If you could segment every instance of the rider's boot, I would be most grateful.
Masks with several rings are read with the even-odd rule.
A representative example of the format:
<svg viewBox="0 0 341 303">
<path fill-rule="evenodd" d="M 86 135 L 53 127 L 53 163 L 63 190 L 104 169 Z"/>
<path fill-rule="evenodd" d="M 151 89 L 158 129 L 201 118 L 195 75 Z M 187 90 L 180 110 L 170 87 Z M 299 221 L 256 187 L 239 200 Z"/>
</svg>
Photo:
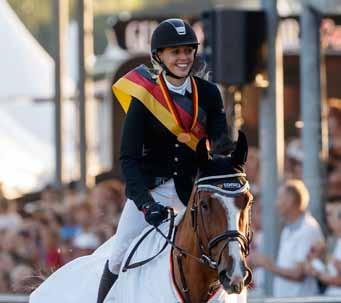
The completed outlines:
<svg viewBox="0 0 341 303">
<path fill-rule="evenodd" d="M 109 291 L 117 279 L 118 277 L 119 276 L 113 273 L 109 270 L 109 261 L 107 261 L 105 265 L 103 273 L 101 279 L 98 292 L 97 299 L 97 303 L 103 303 L 105 298 L 107 295 Z"/>
</svg>

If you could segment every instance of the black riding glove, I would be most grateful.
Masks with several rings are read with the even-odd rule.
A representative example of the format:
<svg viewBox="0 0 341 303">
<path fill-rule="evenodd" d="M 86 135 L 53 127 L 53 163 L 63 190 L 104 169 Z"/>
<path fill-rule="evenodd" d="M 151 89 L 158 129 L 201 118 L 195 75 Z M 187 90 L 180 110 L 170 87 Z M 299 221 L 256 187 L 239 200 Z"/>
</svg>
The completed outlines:
<svg viewBox="0 0 341 303">
<path fill-rule="evenodd" d="M 163 220 L 167 219 L 168 215 L 168 213 L 167 208 L 160 204 L 156 202 L 148 202 L 141 206 L 142 213 L 143 211 L 145 218 L 145 219 L 148 223 L 156 227 L 160 225 Z"/>
</svg>

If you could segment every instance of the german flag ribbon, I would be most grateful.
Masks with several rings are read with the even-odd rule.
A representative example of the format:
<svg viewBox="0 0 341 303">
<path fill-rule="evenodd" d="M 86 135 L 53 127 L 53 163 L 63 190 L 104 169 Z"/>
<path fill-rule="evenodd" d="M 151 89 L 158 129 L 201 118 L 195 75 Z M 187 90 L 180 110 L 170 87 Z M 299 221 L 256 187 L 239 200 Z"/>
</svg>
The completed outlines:
<svg viewBox="0 0 341 303">
<path fill-rule="evenodd" d="M 200 121 L 198 113 L 199 112 L 197 87 L 194 79 L 191 77 L 193 99 L 193 113 L 188 111 L 180 104 L 173 101 L 170 97 L 167 89 L 162 85 L 167 85 L 159 78 L 155 78 L 144 65 L 143 64 L 131 71 L 117 81 L 112 88 L 114 93 L 125 112 L 128 112 L 132 97 L 134 97 L 144 104 L 145 107 L 172 133 L 179 138 L 184 133 L 189 136 L 189 140 L 182 141 L 194 151 L 200 138 L 207 135 L 204 125 L 204 121 Z"/>
<path fill-rule="evenodd" d="M 193 91 L 193 114 L 192 121 L 189 128 L 184 125 L 184 124 L 180 118 L 177 110 L 175 106 L 174 102 L 169 94 L 169 92 L 166 84 L 162 74 L 160 74 L 159 77 L 160 87 L 163 94 L 163 96 L 167 103 L 167 105 L 169 109 L 172 114 L 174 119 L 178 124 L 180 126 L 185 130 L 189 132 L 193 129 L 196 124 L 196 122 L 198 115 L 198 96 L 196 83 L 192 77 L 190 78 Z"/>
</svg>

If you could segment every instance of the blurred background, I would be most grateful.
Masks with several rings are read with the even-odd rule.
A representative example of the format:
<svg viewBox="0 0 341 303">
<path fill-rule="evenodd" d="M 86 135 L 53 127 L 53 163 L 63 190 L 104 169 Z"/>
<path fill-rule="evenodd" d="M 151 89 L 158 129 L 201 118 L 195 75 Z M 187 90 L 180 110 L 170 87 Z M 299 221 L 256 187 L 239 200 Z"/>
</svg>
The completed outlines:
<svg viewBox="0 0 341 303">
<path fill-rule="evenodd" d="M 150 35 L 161 20 L 172 17 L 182 17 L 192 24 L 200 41 L 198 68 L 210 80 L 218 84 L 223 96 L 231 136 L 235 138 L 238 128 L 246 132 L 250 146 L 247 171 L 258 205 L 255 211 L 255 234 L 259 230 L 268 241 L 259 245 L 258 250 L 275 260 L 278 250 L 278 240 L 282 225 L 276 207 L 278 186 L 285 180 L 294 178 L 303 180 L 309 190 L 311 198 L 309 209 L 321 225 L 326 237 L 334 236 L 327 227 L 324 206 L 330 200 L 341 202 L 341 1 L 333 0 L 145 0 L 0 0 L 0 250 L 0 293 L 30 293 L 30 287 L 73 258 L 90 253 L 114 234 L 125 199 L 124 188 L 119 162 L 120 137 L 124 114 L 111 92 L 112 83 L 138 64 L 150 65 Z M 259 296 L 271 295 L 273 274 L 269 271 L 265 271 Z M 4 302 L 21 302 L 19 297 L 8 296 Z"/>
</svg>

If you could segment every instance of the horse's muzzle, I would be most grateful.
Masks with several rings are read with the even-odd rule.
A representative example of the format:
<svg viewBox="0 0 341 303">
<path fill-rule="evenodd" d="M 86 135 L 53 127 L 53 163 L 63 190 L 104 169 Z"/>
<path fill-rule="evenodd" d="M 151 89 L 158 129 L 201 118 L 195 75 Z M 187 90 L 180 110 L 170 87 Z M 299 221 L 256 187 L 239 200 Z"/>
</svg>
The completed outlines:
<svg viewBox="0 0 341 303">
<path fill-rule="evenodd" d="M 225 290 L 227 293 L 232 294 L 232 293 L 236 294 L 240 294 L 244 288 L 248 286 L 252 281 L 252 272 L 251 270 L 245 262 L 243 262 L 242 265 L 242 270 L 243 275 L 234 275 L 230 273 L 225 269 L 223 269 L 218 273 L 220 282 L 223 286 Z"/>
<path fill-rule="evenodd" d="M 240 294 L 244 288 L 245 286 L 244 279 L 242 276 L 231 278 L 233 279 L 230 278 L 225 270 L 224 270 L 219 273 L 219 280 L 225 290 L 228 294 Z"/>
</svg>

